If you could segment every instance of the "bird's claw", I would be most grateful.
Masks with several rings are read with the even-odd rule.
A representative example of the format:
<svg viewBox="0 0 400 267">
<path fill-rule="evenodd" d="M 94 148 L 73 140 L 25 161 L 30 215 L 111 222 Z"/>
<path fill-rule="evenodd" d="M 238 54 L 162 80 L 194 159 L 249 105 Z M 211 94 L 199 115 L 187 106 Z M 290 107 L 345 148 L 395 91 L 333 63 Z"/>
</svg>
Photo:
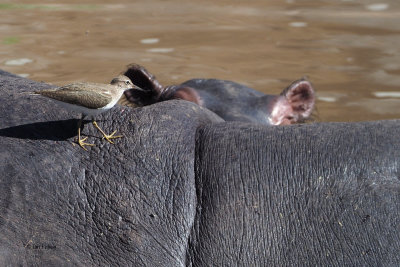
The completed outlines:
<svg viewBox="0 0 400 267">
<path fill-rule="evenodd" d="M 121 138 L 123 137 L 122 135 L 116 136 L 113 135 L 118 131 L 115 130 L 114 132 L 109 135 L 104 134 L 103 137 L 103 139 L 106 139 L 109 143 L 114 144 L 111 139 Z"/>
<path fill-rule="evenodd" d="M 85 143 L 84 141 L 89 137 L 86 137 L 82 139 L 80 137 L 77 142 L 81 148 L 82 147 L 84 150 L 88 151 L 85 146 L 95 146 L 95 144 Z"/>
</svg>

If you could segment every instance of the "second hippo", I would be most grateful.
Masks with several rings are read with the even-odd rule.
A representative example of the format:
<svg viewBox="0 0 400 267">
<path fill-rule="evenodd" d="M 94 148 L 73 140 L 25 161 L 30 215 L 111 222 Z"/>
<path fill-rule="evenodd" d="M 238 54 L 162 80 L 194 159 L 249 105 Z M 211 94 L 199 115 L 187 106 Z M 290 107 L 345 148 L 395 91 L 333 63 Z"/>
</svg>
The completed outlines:
<svg viewBox="0 0 400 267">
<path fill-rule="evenodd" d="M 181 99 L 193 102 L 206 108 L 212 111 L 227 121 L 237 121 L 250 122 L 267 125 L 286 125 L 305 121 L 310 118 L 315 105 L 315 95 L 314 90 L 310 82 L 304 79 L 297 80 L 290 85 L 278 95 L 268 95 L 238 83 L 226 80 L 210 79 L 191 79 L 179 85 L 163 86 L 158 82 L 154 75 L 147 71 L 144 67 L 137 64 L 131 64 L 123 74 L 129 77 L 135 85 L 145 89 L 145 92 L 126 91 L 125 95 L 129 101 L 141 105 L 147 105 L 162 101 L 174 99 Z"/>
</svg>

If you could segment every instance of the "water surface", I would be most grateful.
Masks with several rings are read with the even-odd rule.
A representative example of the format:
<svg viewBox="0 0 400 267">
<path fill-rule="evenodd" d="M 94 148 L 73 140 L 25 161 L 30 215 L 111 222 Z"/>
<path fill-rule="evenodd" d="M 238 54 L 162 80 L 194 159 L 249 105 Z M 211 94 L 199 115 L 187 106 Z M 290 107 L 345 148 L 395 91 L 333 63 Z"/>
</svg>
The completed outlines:
<svg viewBox="0 0 400 267">
<path fill-rule="evenodd" d="M 111 78 L 122 71 L 127 64 L 134 62 L 143 65 L 155 75 L 163 85 L 179 83 L 192 78 L 215 78 L 233 80 L 267 93 L 277 94 L 294 80 L 306 76 L 313 84 L 318 94 L 317 113 L 319 121 L 353 121 L 400 118 L 400 2 L 393 0 L 381 2 L 365 0 L 308 0 L 196 1 L 146 1 L 140 2 L 124 1 L 102 2 L 93 0 L 68 2 L 48 1 L 27 1 L 8 1 L 0 3 L 0 68 L 34 80 L 60 85 L 77 81 L 109 82 Z"/>
</svg>

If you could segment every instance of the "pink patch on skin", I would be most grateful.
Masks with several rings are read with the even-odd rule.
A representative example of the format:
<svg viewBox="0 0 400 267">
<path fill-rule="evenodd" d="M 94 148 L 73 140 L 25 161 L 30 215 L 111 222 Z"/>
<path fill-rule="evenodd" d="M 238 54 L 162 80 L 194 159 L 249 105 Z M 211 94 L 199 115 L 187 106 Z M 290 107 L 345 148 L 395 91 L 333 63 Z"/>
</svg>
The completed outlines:
<svg viewBox="0 0 400 267">
<path fill-rule="evenodd" d="M 287 125 L 295 123 L 301 121 L 301 120 L 310 116 L 312 112 L 314 106 L 315 100 L 314 91 L 311 85 L 308 81 L 304 80 L 300 80 L 295 82 L 282 92 L 282 94 L 272 104 L 271 108 L 270 115 L 268 119 L 271 125 Z"/>
<path fill-rule="evenodd" d="M 269 117 L 268 118 L 269 121 L 271 125 L 287 125 L 292 124 L 292 121 L 288 118 L 288 114 L 292 114 L 293 110 L 289 103 L 288 103 L 287 99 L 281 96 L 277 98 L 277 100 L 274 104 Z"/>
<path fill-rule="evenodd" d="M 172 98 L 175 99 L 180 99 L 192 102 L 197 104 L 201 106 L 203 105 L 203 101 L 199 95 L 196 90 L 190 87 L 181 87 L 183 88 L 179 88 L 174 94 Z"/>
</svg>

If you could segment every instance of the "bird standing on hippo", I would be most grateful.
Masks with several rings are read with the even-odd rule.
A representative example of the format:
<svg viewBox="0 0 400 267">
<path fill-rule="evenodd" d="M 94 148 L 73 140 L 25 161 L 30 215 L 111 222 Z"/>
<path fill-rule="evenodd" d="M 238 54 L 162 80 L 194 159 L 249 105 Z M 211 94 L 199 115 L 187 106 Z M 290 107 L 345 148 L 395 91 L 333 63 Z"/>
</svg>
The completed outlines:
<svg viewBox="0 0 400 267">
<path fill-rule="evenodd" d="M 289 85 L 280 95 L 267 95 L 245 86 L 231 81 L 212 79 L 192 79 L 179 85 L 174 85 L 165 87 L 160 84 L 154 75 L 147 71 L 143 66 L 136 64 L 132 64 L 122 73 L 130 78 L 134 84 L 145 90 L 144 92 L 129 90 L 125 92 L 126 98 L 132 103 L 143 105 L 147 105 L 162 101 L 174 99 L 181 99 L 193 102 L 212 111 L 227 121 L 236 121 L 251 122 L 266 125 L 286 125 L 306 121 L 310 116 L 314 108 L 315 100 L 315 95 L 314 90 L 310 82 L 304 79 L 298 80 Z"/>
<path fill-rule="evenodd" d="M 123 75 L 119 75 L 111 80 L 110 84 L 89 83 L 87 82 L 70 84 L 53 89 L 43 90 L 34 92 L 33 95 L 41 95 L 49 98 L 55 101 L 59 104 L 68 109 L 80 112 L 82 115 L 78 123 L 78 138 L 77 142 L 83 149 L 87 150 L 84 146 L 93 146 L 93 144 L 86 143 L 84 142 L 88 137 L 81 139 L 81 127 L 83 119 L 87 116 L 91 116 L 93 120 L 93 124 L 102 134 L 105 139 L 113 145 L 112 139 L 120 138 L 123 136 L 115 136 L 116 131 L 108 135 L 100 128 L 94 118 L 94 116 L 110 109 L 116 104 L 121 97 L 124 91 L 129 89 L 136 90 L 143 90 L 135 86 L 134 86 L 129 78 Z"/>
</svg>

